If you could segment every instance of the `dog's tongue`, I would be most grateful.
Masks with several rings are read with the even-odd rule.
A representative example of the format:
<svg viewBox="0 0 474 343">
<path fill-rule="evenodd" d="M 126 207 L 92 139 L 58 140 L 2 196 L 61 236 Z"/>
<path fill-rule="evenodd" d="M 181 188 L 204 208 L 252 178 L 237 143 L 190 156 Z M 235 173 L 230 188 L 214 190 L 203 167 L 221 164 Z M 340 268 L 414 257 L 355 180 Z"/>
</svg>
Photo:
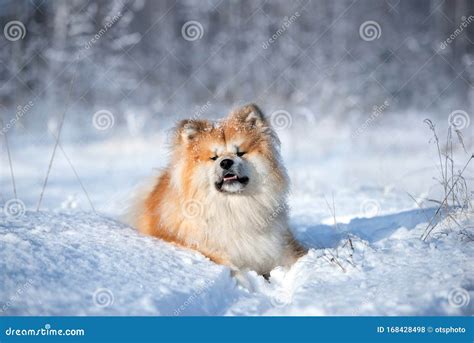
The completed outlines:
<svg viewBox="0 0 474 343">
<path fill-rule="evenodd" d="M 230 174 L 223 177 L 223 179 L 224 181 L 228 181 L 237 180 L 237 176 L 232 174 Z"/>
</svg>

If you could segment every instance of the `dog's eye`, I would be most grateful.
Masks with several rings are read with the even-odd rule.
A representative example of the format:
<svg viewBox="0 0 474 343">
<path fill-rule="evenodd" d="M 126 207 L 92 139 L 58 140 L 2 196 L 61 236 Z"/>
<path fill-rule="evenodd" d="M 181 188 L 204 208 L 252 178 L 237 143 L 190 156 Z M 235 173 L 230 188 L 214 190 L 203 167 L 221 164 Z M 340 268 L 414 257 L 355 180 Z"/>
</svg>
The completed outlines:
<svg viewBox="0 0 474 343">
<path fill-rule="evenodd" d="M 213 156 L 215 157 L 211 157 L 210 159 L 215 161 L 216 160 L 218 159 L 218 156 Z"/>
<path fill-rule="evenodd" d="M 237 156 L 241 157 L 247 153 L 245 152 L 239 152 L 241 151 L 237 152 Z"/>
</svg>

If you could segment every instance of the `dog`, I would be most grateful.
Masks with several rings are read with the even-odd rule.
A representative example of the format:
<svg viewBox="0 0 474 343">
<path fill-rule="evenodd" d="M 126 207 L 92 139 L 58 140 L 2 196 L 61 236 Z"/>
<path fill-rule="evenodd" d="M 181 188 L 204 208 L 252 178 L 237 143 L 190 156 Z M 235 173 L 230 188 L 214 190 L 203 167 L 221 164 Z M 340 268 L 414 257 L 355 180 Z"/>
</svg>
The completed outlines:
<svg viewBox="0 0 474 343">
<path fill-rule="evenodd" d="M 307 251 L 295 239 L 289 228 L 287 198 L 290 184 L 279 151 L 280 143 L 268 120 L 256 105 L 250 104 L 235 110 L 224 119 L 216 123 L 199 119 L 184 120 L 178 123 L 171 141 L 171 161 L 162 172 L 153 188 L 139 205 L 135 217 L 135 226 L 143 233 L 157 237 L 180 246 L 196 250 L 216 263 L 227 266 L 234 272 L 253 270 L 267 278 L 271 270 L 278 266 L 289 267 Z"/>
</svg>

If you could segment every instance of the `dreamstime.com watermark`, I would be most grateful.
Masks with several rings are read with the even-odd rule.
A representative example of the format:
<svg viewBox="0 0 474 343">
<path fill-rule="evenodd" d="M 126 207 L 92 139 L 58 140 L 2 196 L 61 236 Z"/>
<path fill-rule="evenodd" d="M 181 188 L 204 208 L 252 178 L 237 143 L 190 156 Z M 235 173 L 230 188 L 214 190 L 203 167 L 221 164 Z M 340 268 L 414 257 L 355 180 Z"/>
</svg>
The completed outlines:
<svg viewBox="0 0 474 343">
<path fill-rule="evenodd" d="M 187 308 L 191 305 L 203 294 L 210 288 L 214 285 L 215 281 L 213 280 L 207 280 L 202 282 L 202 283 L 194 293 L 187 298 L 185 302 L 174 311 L 174 316 L 178 316 Z"/>
<path fill-rule="evenodd" d="M 2 306 L 0 310 L 0 313 L 3 313 L 7 311 L 15 302 L 19 300 L 28 289 L 32 287 L 33 280 L 32 279 L 28 279 L 25 283 L 19 286 L 14 294 L 11 296 L 9 298 Z"/>
<path fill-rule="evenodd" d="M 4 123 L 2 128 L 0 132 L 1 135 L 5 135 L 10 129 L 16 125 L 25 114 L 29 112 L 34 105 L 34 101 L 30 101 L 23 105 L 24 106 L 18 105 L 16 111 L 15 116 L 6 123 Z"/>
<path fill-rule="evenodd" d="M 386 111 L 390 104 L 386 99 L 381 106 L 374 106 L 371 114 L 369 118 L 351 134 L 351 137 L 354 138 L 362 134 L 368 127 L 372 125 L 375 120 Z"/>
<path fill-rule="evenodd" d="M 440 44 L 440 48 L 443 50 L 457 38 L 474 20 L 474 16 L 470 14 L 470 16 L 466 18 L 465 16 L 461 17 L 462 21 L 460 25 L 453 32 L 449 37 L 442 42 Z"/>
<path fill-rule="evenodd" d="M 285 16 L 283 22 L 280 26 L 275 32 L 269 39 L 262 43 L 262 49 L 266 49 L 285 33 L 292 24 L 300 17 L 300 13 L 299 12 L 295 12 L 294 14 L 289 17 Z"/>
<path fill-rule="evenodd" d="M 89 50 L 101 37 L 105 35 L 108 30 L 117 22 L 118 22 L 123 15 L 120 11 L 109 20 L 107 20 L 100 30 L 86 43 L 85 42 L 84 48 L 85 50 Z"/>
<path fill-rule="evenodd" d="M 289 210 L 289 205 L 285 202 L 283 202 L 277 206 L 269 216 L 264 219 L 264 223 L 265 225 L 269 225 L 273 223 L 278 217 Z"/>
<path fill-rule="evenodd" d="M 199 120 L 209 109 L 212 105 L 213 104 L 209 101 L 208 100 L 205 104 L 200 106 L 196 106 L 192 116 L 191 116 L 190 120 Z M 167 142 L 174 142 L 172 141 L 180 135 L 179 131 L 174 128 L 170 130 L 169 130 L 167 134 Z"/>
<path fill-rule="evenodd" d="M 19 329 L 10 327 L 5 330 L 5 335 L 8 336 L 85 336 L 85 329 L 53 329 L 50 324 L 45 324 L 44 328 L 34 329 Z"/>
<path fill-rule="evenodd" d="M 193 114 L 192 119 L 197 119 L 201 117 L 204 113 L 208 111 L 211 106 L 212 105 L 210 101 L 208 101 L 203 105 L 201 106 L 197 106 L 196 109 Z"/>
<path fill-rule="evenodd" d="M 384 294 L 387 294 L 386 290 L 381 289 L 377 287 L 374 287 L 369 289 L 365 289 L 363 294 L 361 298 L 357 298 L 361 300 L 359 300 L 352 309 L 351 314 L 352 315 L 356 316 L 360 316 L 364 309 L 371 306 L 372 304 L 382 297 L 384 297 Z"/>
</svg>

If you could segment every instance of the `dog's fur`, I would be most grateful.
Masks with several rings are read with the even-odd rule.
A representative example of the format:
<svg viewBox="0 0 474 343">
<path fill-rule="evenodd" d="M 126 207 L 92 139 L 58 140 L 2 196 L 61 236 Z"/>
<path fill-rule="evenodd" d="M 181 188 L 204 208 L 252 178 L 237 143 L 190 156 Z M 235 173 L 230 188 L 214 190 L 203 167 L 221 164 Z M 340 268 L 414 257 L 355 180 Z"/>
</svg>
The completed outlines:
<svg viewBox="0 0 474 343">
<path fill-rule="evenodd" d="M 253 270 L 266 276 L 275 266 L 291 266 L 305 250 L 296 242 L 288 227 L 287 208 L 288 179 L 280 158 L 278 138 L 257 106 L 248 105 L 233 112 L 221 122 L 215 123 L 204 120 L 184 120 L 177 124 L 171 150 L 172 156 L 169 165 L 162 173 L 155 186 L 140 205 L 135 224 L 140 231 L 179 245 L 197 250 L 215 262 L 229 266 L 233 271 Z M 225 169 L 223 160 L 232 160 L 232 166 Z"/>
</svg>

